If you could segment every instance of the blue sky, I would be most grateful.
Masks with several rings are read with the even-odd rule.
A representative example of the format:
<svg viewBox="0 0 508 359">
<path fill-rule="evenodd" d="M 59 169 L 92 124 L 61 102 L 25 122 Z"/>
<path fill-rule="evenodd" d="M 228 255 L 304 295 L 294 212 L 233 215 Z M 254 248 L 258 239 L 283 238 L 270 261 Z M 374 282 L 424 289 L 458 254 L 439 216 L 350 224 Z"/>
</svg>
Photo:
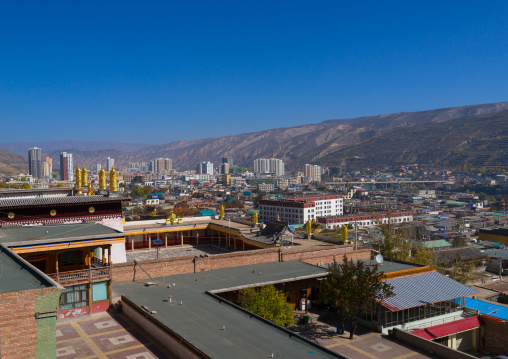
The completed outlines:
<svg viewBox="0 0 508 359">
<path fill-rule="evenodd" d="M 108 140 L 159 144 L 177 140 L 213 137 L 318 122 L 333 119 L 504 101 L 508 100 L 508 1 L 475 2 L 461 1 L 375 1 L 351 2 L 329 1 L 254 1 L 144 1 L 98 2 L 5 1 L 0 3 L 0 142 L 61 140 Z"/>
</svg>

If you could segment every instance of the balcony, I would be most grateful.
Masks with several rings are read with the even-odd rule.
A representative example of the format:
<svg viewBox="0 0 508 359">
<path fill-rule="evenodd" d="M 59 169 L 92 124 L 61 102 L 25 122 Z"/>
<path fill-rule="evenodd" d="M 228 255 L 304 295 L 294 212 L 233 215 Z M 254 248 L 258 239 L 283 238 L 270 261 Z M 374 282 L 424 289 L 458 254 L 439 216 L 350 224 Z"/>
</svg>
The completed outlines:
<svg viewBox="0 0 508 359">
<path fill-rule="evenodd" d="M 48 274 L 52 279 L 63 285 L 71 285 L 83 283 L 91 283 L 96 282 L 105 281 L 110 279 L 110 266 L 101 267 L 103 266 L 99 267 L 69 271 L 52 274 Z"/>
</svg>

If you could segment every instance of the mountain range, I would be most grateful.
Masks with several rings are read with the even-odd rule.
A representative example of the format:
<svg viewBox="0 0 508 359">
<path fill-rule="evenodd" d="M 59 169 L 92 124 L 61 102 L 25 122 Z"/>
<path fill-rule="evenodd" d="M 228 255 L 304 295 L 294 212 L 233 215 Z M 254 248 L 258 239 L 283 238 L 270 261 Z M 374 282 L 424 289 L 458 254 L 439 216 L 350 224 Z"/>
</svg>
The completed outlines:
<svg viewBox="0 0 508 359">
<path fill-rule="evenodd" d="M 435 163 L 455 165 L 465 161 L 473 165 L 504 165 L 508 149 L 505 144 L 508 128 L 508 101 L 490 104 L 464 106 L 416 112 L 406 112 L 350 119 L 328 120 L 323 122 L 293 127 L 272 129 L 263 131 L 216 138 L 199 139 L 190 141 L 176 141 L 161 145 L 149 146 L 142 144 L 101 143 L 66 141 L 34 144 L 43 149 L 44 154 L 53 158 L 54 167 L 58 167 L 59 152 L 64 150 L 73 153 L 75 165 L 95 168 L 95 164 L 104 162 L 107 157 L 115 158 L 116 168 L 127 166 L 128 162 L 146 162 L 159 157 L 173 158 L 173 166 L 178 169 L 194 168 L 195 161 L 210 161 L 217 165 L 222 157 L 233 157 L 236 166 L 252 167 L 254 158 L 273 157 L 283 159 L 288 169 L 299 169 L 306 163 L 326 165 L 384 165 L 410 163 Z M 31 144 L 0 144 L 1 148 L 24 155 Z M 0 152 L 0 163 L 4 161 Z"/>
</svg>

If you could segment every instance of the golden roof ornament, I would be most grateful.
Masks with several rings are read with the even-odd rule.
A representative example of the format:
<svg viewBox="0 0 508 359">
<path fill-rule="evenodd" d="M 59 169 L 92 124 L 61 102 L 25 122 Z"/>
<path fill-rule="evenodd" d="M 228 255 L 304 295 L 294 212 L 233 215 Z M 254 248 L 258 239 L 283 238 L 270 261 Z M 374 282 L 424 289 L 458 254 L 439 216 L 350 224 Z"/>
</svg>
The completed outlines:
<svg viewBox="0 0 508 359">
<path fill-rule="evenodd" d="M 75 171 L 75 179 L 76 195 L 82 195 L 82 172 L 79 165 Z"/>
<path fill-rule="evenodd" d="M 111 169 L 109 177 L 109 182 L 110 180 L 109 186 L 109 190 L 112 192 L 117 192 L 118 190 L 117 176 L 117 172 L 115 170 L 114 165 Z"/>
<path fill-rule="evenodd" d="M 101 169 L 99 172 L 99 190 L 105 190 L 107 189 L 106 180 L 106 173 L 103 167 L 101 167 Z"/>
<path fill-rule="evenodd" d="M 83 188 L 88 187 L 88 175 L 89 171 L 86 168 L 86 166 L 84 166 L 82 172 L 81 180 L 81 184 Z"/>
</svg>

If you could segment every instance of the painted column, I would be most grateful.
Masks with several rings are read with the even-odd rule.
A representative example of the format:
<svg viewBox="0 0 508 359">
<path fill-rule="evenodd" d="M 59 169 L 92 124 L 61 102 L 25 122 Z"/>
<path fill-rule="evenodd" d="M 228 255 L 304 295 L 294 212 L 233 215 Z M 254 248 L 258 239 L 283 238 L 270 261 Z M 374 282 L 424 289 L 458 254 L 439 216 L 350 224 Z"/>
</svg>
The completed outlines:
<svg viewBox="0 0 508 359">
<path fill-rule="evenodd" d="M 164 234 L 165 242 L 165 248 L 167 248 L 167 233 Z"/>
<path fill-rule="evenodd" d="M 199 234 L 197 230 L 196 231 L 196 245 L 199 245 Z"/>
</svg>

